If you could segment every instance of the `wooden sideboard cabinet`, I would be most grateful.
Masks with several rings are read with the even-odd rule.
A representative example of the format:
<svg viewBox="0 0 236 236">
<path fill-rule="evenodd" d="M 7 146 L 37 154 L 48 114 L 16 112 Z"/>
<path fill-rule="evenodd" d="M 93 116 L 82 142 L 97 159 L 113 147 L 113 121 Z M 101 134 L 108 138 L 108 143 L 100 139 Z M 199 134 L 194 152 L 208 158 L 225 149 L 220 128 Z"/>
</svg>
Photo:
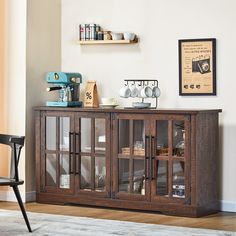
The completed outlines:
<svg viewBox="0 0 236 236">
<path fill-rule="evenodd" d="M 166 214 L 195 217 L 210 214 L 217 211 L 217 184 L 218 134 L 219 130 L 218 115 L 221 110 L 194 110 L 128 109 L 106 109 L 35 107 L 36 161 L 37 202 L 43 203 L 66 204 L 77 204 L 121 208 L 162 212 Z"/>
</svg>

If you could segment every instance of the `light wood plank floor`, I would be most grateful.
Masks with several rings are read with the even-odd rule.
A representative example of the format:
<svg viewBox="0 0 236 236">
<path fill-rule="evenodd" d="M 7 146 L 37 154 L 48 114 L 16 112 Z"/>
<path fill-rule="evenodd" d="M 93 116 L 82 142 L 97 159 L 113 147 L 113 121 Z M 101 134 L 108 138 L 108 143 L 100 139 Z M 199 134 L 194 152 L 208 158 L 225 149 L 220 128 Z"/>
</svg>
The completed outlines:
<svg viewBox="0 0 236 236">
<path fill-rule="evenodd" d="M 27 211 L 32 212 L 45 213 L 63 215 L 76 216 L 98 218 L 102 219 L 121 220 L 134 222 L 147 223 L 168 225 L 188 227 L 201 228 L 222 230 L 235 231 L 236 233 L 236 213 L 220 212 L 216 214 L 204 217 L 198 218 L 177 217 L 173 216 L 168 216 L 160 214 L 132 211 L 120 210 L 116 209 L 98 208 L 93 207 L 73 206 L 52 205 L 46 204 L 32 203 L 28 203 L 25 205 Z M 0 209 L 19 210 L 17 203 L 5 202 L 0 202 Z"/>
</svg>

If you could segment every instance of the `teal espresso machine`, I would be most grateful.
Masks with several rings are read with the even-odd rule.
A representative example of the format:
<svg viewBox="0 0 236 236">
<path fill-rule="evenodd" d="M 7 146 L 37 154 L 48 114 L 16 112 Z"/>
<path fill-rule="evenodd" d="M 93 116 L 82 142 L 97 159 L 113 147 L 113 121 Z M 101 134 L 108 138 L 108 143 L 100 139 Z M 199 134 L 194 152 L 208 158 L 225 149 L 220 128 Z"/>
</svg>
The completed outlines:
<svg viewBox="0 0 236 236">
<path fill-rule="evenodd" d="M 46 75 L 46 81 L 53 86 L 48 87 L 47 90 L 48 92 L 58 90 L 59 94 L 59 98 L 58 101 L 48 101 L 46 102 L 46 106 L 69 107 L 75 107 L 73 106 L 81 107 L 83 102 L 79 101 L 80 91 L 80 85 L 82 82 L 82 77 L 80 73 L 74 73 L 54 72 L 48 72 Z"/>
</svg>

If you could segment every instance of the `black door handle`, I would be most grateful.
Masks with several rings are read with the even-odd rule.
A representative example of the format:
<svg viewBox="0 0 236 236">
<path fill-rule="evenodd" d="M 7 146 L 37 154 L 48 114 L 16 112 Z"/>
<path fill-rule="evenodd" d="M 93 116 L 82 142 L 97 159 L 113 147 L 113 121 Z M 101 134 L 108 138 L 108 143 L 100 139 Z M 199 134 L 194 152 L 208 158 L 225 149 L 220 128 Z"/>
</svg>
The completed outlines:
<svg viewBox="0 0 236 236">
<path fill-rule="evenodd" d="M 154 164 L 155 158 L 155 148 L 156 150 L 155 145 L 155 137 L 153 136 L 151 136 L 151 158 L 152 162 L 151 160 L 152 165 L 151 169 L 152 167 L 152 172 L 151 179 L 154 180 L 155 178 Z"/>
<path fill-rule="evenodd" d="M 75 153 L 75 174 L 79 174 L 80 172 L 79 158 L 80 156 L 80 147 L 79 149 L 80 145 L 80 133 L 75 133 L 75 149 L 74 147 Z M 77 141 L 78 138 L 78 143 Z M 78 151 L 77 149 L 78 147 Z"/>
<path fill-rule="evenodd" d="M 151 182 L 152 178 L 152 137 L 150 134 L 149 139 L 149 179 Z"/>
<path fill-rule="evenodd" d="M 74 147 L 74 134 L 73 132 L 69 132 L 69 174 L 74 174 L 74 157 L 73 159 L 74 149 L 73 151 Z"/>
<path fill-rule="evenodd" d="M 145 149 L 144 164 L 144 179 L 147 180 L 149 179 L 147 175 L 146 164 L 147 159 L 149 159 L 149 154 L 148 150 L 150 150 L 148 148 L 149 136 L 145 135 Z"/>
</svg>

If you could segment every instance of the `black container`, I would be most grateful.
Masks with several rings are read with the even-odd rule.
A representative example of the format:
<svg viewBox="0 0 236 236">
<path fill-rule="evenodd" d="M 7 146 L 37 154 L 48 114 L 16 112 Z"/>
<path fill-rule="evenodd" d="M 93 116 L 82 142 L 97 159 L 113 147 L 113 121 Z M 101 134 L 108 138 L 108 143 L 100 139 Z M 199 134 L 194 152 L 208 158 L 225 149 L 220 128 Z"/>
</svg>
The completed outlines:
<svg viewBox="0 0 236 236">
<path fill-rule="evenodd" d="M 97 40 L 103 40 L 104 39 L 104 35 L 103 31 L 98 31 L 97 34 Z"/>
</svg>

